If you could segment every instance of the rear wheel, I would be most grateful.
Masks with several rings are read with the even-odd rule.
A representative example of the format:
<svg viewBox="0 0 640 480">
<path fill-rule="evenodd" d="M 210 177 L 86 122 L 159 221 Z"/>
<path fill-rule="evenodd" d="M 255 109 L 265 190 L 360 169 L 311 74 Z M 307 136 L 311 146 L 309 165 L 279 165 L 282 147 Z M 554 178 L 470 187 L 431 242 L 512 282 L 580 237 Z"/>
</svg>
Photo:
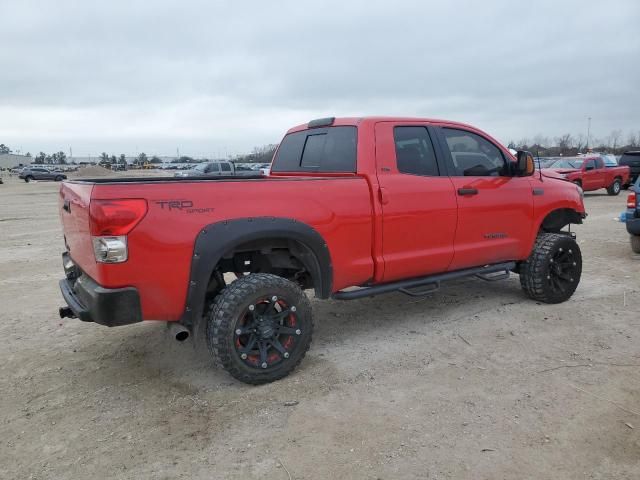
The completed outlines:
<svg viewBox="0 0 640 480">
<path fill-rule="evenodd" d="M 569 299 L 576 289 L 580 280 L 582 267 L 582 260 L 580 248 L 574 239 L 567 235 L 555 233 L 541 233 L 537 239 L 533 251 L 527 260 L 520 265 L 520 280 L 523 290 L 533 299 L 546 303 L 560 303 Z"/>
<path fill-rule="evenodd" d="M 240 381 L 251 384 L 261 384 L 271 382 L 284 377 L 291 373 L 303 359 L 311 344 L 313 325 L 311 305 L 305 294 L 295 283 L 271 274 L 249 274 L 233 282 L 222 291 L 213 302 L 207 321 L 207 344 L 211 353 L 227 372 Z"/>
<path fill-rule="evenodd" d="M 63 179 L 63 177 L 61 176 L 56 176 L 54 180 L 57 182 L 62 181 Z"/>
<path fill-rule="evenodd" d="M 611 196 L 615 196 L 619 194 L 622 188 L 621 180 L 619 178 L 615 178 L 613 182 L 607 189 L 607 193 Z"/>
<path fill-rule="evenodd" d="M 28 182 L 27 183 L 34 179 L 33 176 L 26 176 L 24 180 L 26 181 L 24 182 Z"/>
<path fill-rule="evenodd" d="M 631 235 L 630 238 L 631 247 L 633 252 L 637 254 L 640 254 L 640 235 Z"/>
</svg>

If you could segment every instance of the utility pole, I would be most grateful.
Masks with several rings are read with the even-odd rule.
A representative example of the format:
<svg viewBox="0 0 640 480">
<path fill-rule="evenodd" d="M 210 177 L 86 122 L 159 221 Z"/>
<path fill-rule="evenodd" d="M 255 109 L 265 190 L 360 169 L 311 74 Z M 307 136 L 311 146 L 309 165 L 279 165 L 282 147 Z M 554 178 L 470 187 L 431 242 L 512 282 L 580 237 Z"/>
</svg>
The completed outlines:
<svg viewBox="0 0 640 480">
<path fill-rule="evenodd" d="M 590 142 L 590 133 L 591 117 L 588 117 L 587 137 L 587 145 L 586 147 L 588 153 Z"/>
</svg>

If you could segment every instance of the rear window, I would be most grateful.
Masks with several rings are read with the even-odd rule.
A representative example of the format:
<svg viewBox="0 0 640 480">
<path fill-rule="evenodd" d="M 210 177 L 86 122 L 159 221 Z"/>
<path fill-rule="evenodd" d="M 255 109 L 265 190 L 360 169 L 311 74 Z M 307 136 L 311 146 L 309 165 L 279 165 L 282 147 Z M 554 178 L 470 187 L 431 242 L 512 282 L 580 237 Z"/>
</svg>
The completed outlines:
<svg viewBox="0 0 640 480">
<path fill-rule="evenodd" d="M 276 172 L 348 172 L 352 173 L 356 171 L 356 158 L 357 128 L 352 126 L 338 126 L 325 128 L 316 128 L 293 133 L 286 135 L 280 144 L 271 171 Z"/>
</svg>

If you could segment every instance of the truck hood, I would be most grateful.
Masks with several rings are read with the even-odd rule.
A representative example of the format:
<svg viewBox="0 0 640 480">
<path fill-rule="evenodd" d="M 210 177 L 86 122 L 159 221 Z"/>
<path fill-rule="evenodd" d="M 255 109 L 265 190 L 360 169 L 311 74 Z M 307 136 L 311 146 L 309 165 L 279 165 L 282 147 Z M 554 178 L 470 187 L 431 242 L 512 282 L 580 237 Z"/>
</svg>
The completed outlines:
<svg viewBox="0 0 640 480">
<path fill-rule="evenodd" d="M 574 173 L 580 171 L 576 169 L 562 169 L 544 168 L 541 169 L 542 175 L 549 178 L 553 178 L 560 179 L 564 180 L 568 174 Z"/>
</svg>

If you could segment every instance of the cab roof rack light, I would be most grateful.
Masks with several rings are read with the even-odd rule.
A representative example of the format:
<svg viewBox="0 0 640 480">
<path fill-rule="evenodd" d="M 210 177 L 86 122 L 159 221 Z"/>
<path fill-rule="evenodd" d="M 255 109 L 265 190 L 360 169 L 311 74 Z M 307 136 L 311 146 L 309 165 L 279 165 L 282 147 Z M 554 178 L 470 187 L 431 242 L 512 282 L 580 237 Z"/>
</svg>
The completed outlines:
<svg viewBox="0 0 640 480">
<path fill-rule="evenodd" d="M 326 117 L 328 118 L 323 118 L 311 120 L 308 124 L 308 128 L 312 128 L 323 127 L 329 126 L 333 124 L 335 120 L 335 117 Z"/>
</svg>

